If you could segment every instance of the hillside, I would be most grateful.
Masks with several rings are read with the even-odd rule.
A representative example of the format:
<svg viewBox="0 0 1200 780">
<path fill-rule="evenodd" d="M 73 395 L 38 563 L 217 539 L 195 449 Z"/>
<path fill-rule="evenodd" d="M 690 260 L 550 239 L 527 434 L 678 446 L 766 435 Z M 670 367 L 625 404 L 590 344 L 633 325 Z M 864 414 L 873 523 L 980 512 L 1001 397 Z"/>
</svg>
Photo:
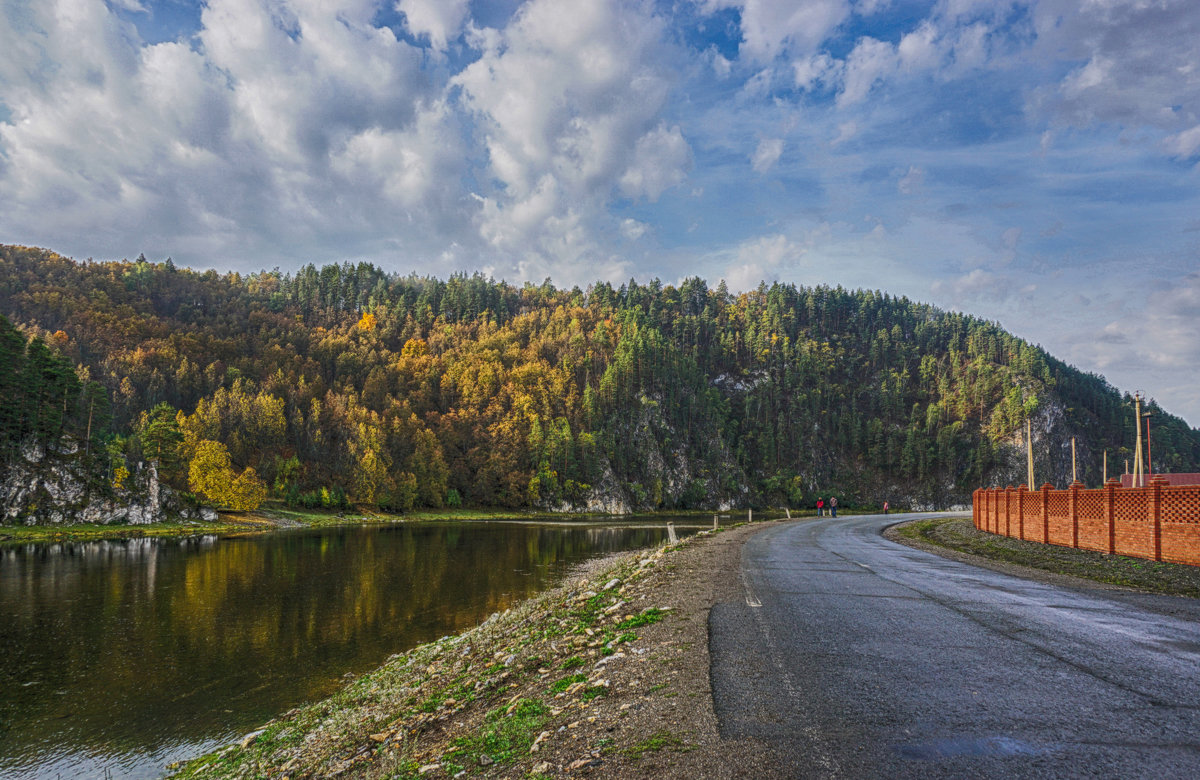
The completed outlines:
<svg viewBox="0 0 1200 780">
<path fill-rule="evenodd" d="M 348 502 L 397 510 L 446 504 L 615 510 L 811 504 L 818 495 L 838 494 L 843 504 L 891 502 L 939 506 L 965 503 L 976 486 L 1023 482 L 1024 458 L 1020 445 L 1027 415 L 1034 421 L 1038 479 L 1063 484 L 1070 476 L 1070 436 L 1077 436 L 1081 479 L 1096 484 L 1106 449 L 1112 475 L 1133 450 L 1132 405 L 1101 377 L 1080 372 L 991 323 L 876 292 L 773 284 L 736 296 L 693 277 L 676 287 L 656 282 L 562 290 L 550 284 L 515 286 L 471 275 L 444 280 L 392 275 L 364 263 L 242 275 L 194 271 L 146 261 L 78 262 L 38 249 L 0 245 L 0 311 L 32 342 L 78 367 L 71 412 L 55 417 L 83 424 L 82 394 L 102 387 L 110 408 L 80 439 L 104 438 L 108 472 L 152 459 L 166 484 L 196 490 L 197 463 L 225 481 L 206 498 L 231 507 L 269 493 L 292 504 L 338 506 Z M 1156 470 L 1200 470 L 1200 433 L 1152 404 Z M 20 438 L 5 428 L 4 457 L 11 462 Z"/>
</svg>

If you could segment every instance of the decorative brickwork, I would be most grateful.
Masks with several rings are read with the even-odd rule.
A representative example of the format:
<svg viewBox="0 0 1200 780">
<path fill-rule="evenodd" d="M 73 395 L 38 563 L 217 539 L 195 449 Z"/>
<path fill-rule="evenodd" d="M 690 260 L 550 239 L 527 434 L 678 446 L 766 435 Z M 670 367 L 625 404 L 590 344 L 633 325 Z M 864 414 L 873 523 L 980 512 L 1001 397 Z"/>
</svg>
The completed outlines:
<svg viewBox="0 0 1200 780">
<path fill-rule="evenodd" d="M 1124 488 L 1114 479 L 1100 489 L 1086 489 L 1078 482 L 1066 490 L 1054 490 L 1048 484 L 1036 491 L 1027 491 L 1025 486 L 976 490 L 973 497 L 973 516 L 976 527 L 982 530 L 1023 539 L 1150 559 L 1200 565 L 1200 485 L 1171 485 L 1165 480 L 1156 478 L 1145 488 Z"/>
</svg>

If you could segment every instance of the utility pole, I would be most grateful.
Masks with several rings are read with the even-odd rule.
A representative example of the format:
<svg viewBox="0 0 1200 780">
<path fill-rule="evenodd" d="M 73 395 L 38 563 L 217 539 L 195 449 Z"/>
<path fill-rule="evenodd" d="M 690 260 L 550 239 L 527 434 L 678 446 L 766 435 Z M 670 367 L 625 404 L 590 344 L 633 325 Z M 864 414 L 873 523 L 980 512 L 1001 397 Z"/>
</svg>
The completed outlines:
<svg viewBox="0 0 1200 780">
<path fill-rule="evenodd" d="M 1152 454 L 1150 432 L 1150 418 L 1153 414 L 1150 412 L 1146 412 L 1141 415 L 1145 418 L 1146 424 L 1146 436 L 1147 464 L 1148 476 L 1153 479 Z"/>
<path fill-rule="evenodd" d="M 1073 436 L 1071 440 L 1072 462 L 1072 483 L 1077 482 L 1076 448 L 1076 440 Z"/>
<path fill-rule="evenodd" d="M 1135 393 L 1135 420 L 1136 442 L 1134 457 L 1133 486 L 1138 487 L 1144 487 L 1144 473 L 1142 465 L 1142 447 L 1141 428 L 1140 393 Z"/>
<path fill-rule="evenodd" d="M 1034 477 L 1033 456 L 1031 434 L 1031 420 L 1027 418 L 1027 430 L 1026 434 L 1027 448 L 1027 489 L 1031 491 L 1035 490 Z"/>
</svg>

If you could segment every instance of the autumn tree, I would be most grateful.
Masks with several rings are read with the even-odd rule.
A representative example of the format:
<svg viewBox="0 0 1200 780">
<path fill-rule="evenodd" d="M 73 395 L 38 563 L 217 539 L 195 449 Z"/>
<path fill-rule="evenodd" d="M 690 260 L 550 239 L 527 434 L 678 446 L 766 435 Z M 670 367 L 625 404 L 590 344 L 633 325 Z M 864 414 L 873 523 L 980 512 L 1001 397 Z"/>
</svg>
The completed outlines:
<svg viewBox="0 0 1200 780">
<path fill-rule="evenodd" d="M 266 485 L 258 477 L 253 468 L 248 467 L 237 475 L 233 469 L 229 453 L 223 444 L 208 440 L 203 440 L 197 443 L 194 454 L 189 465 L 189 486 L 193 492 L 207 499 L 215 505 L 239 511 L 250 511 L 257 508 L 265 498 L 267 493 Z"/>
</svg>

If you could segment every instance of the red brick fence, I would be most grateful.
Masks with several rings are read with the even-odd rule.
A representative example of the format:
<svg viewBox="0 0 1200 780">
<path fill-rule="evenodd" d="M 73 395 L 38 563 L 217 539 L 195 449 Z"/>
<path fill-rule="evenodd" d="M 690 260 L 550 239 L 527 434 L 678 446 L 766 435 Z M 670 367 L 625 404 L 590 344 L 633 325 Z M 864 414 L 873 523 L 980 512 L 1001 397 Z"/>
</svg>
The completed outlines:
<svg viewBox="0 0 1200 780">
<path fill-rule="evenodd" d="M 1123 488 L 1115 478 L 1099 489 L 1086 489 L 1078 481 L 1065 490 L 1054 490 L 1048 483 L 1038 491 L 1027 491 L 1025 486 L 976 490 L 973 495 L 973 522 L 978 529 L 1020 539 L 1163 561 L 1200 565 L 1200 485 L 1172 485 L 1155 477 L 1147 487 Z"/>
</svg>

